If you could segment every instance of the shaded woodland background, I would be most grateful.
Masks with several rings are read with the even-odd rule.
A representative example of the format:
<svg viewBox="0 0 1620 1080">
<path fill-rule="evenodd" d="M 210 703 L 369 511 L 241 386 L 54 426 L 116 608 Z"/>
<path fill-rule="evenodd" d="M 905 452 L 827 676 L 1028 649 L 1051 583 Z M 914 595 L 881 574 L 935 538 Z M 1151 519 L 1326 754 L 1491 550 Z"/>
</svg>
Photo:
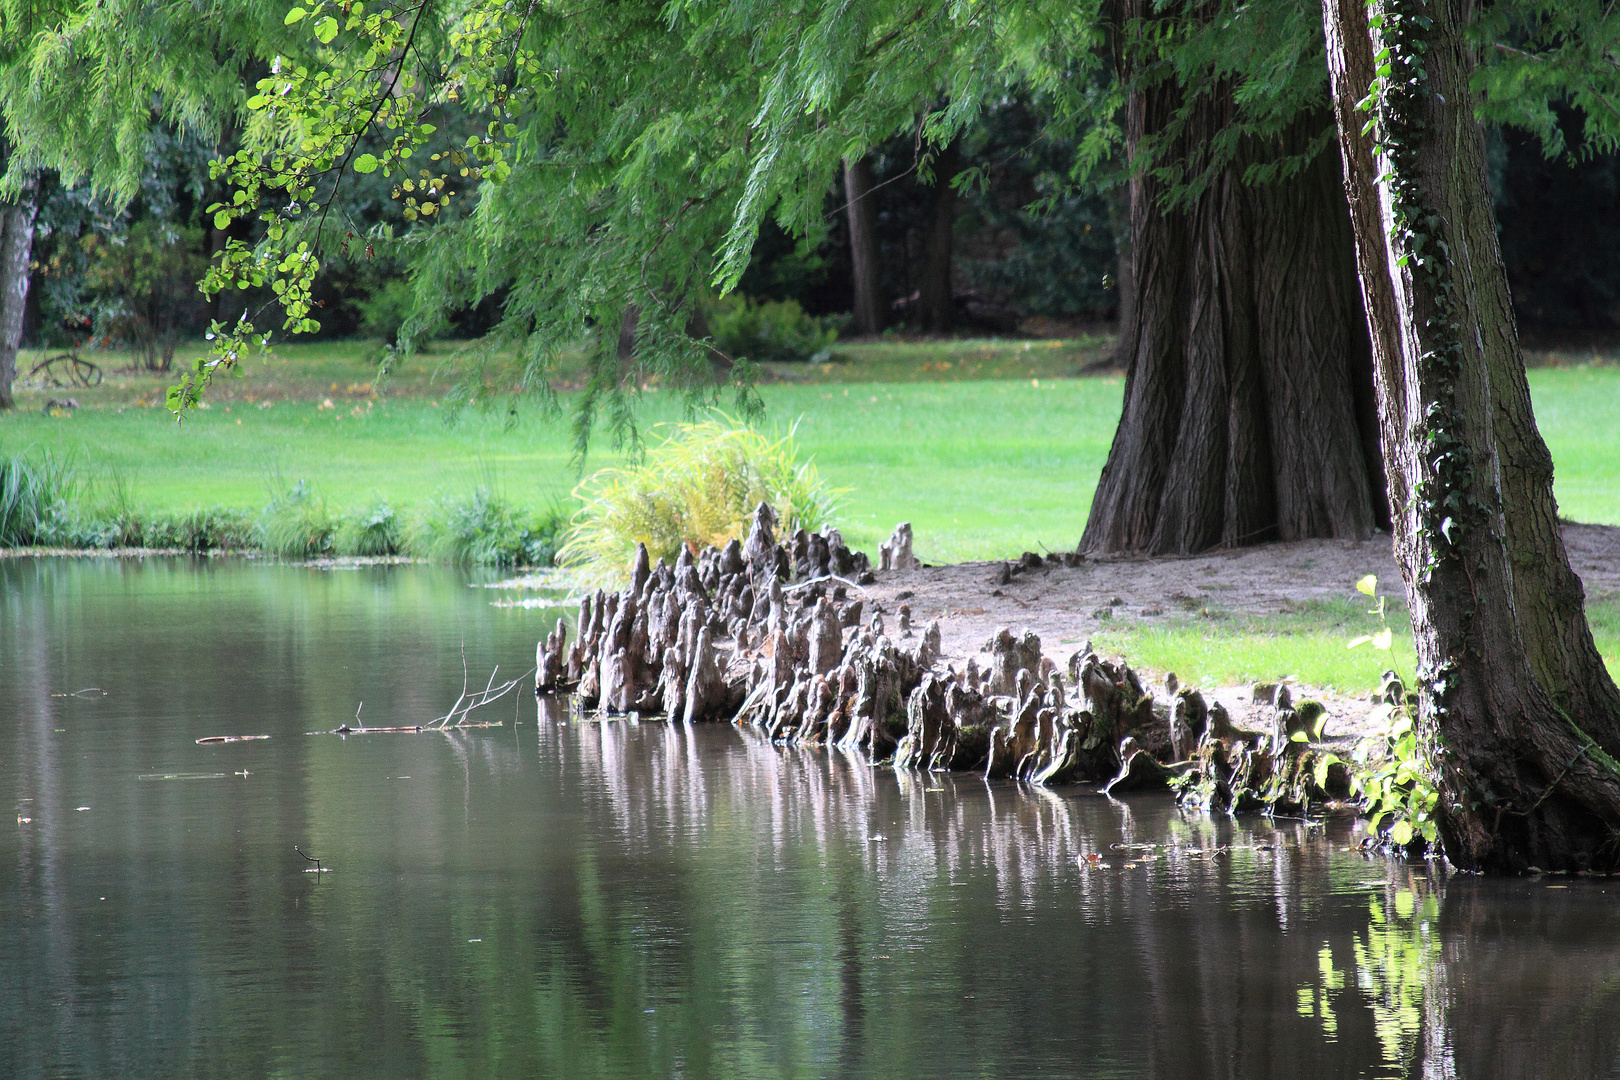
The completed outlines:
<svg viewBox="0 0 1620 1080">
<path fill-rule="evenodd" d="M 1121 236 L 1128 213 L 1121 163 L 1093 173 L 1084 189 L 1069 177 L 1077 148 L 1058 135 L 1041 101 L 1007 98 L 986 111 L 975 128 L 933 158 L 920 137 L 902 134 L 868 154 L 879 329 L 904 335 L 1050 335 L 1107 324 L 1119 315 Z M 88 344 L 131 348 L 139 366 L 166 371 L 178 342 L 200 338 L 212 319 L 230 320 L 269 299 L 250 292 L 207 299 L 194 289 L 207 261 L 231 235 L 214 227 L 203 209 L 223 193 L 208 177 L 208 161 L 233 149 L 162 129 L 150 143 L 140 197 L 116 214 L 84 188 L 66 189 L 48 175 L 36 235 L 24 347 L 57 347 Z M 1499 233 L 1521 331 L 1533 345 L 1604 344 L 1620 333 L 1620 155 L 1545 156 L 1539 138 L 1512 129 L 1490 128 L 1487 135 Z M 319 281 L 321 339 L 392 338 L 410 310 L 409 243 L 400 243 L 383 179 L 359 176 L 339 209 L 349 223 L 350 241 Z M 739 290 L 752 301 L 790 301 L 846 336 L 857 336 L 847 186 L 839 180 L 826 191 L 820 227 L 808 236 L 792 236 L 768 219 Z M 476 338 L 498 321 L 499 294 L 430 328 L 427 337 Z M 1571 146 L 1579 143 L 1576 119 L 1567 117 Z M 453 139 L 461 126 L 452 115 L 443 129 Z M 948 281 L 949 305 L 936 299 Z"/>
</svg>

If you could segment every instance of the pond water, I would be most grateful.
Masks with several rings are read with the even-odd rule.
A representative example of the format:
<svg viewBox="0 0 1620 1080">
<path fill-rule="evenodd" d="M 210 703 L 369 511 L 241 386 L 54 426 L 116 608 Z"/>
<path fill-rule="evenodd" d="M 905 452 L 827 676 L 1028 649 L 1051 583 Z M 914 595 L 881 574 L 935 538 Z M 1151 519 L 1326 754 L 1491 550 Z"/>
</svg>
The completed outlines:
<svg viewBox="0 0 1620 1080">
<path fill-rule="evenodd" d="M 522 692 L 475 714 L 502 725 L 445 734 L 305 735 L 349 722 L 416 725 L 443 714 L 469 678 L 523 672 L 552 613 L 497 607 L 461 573 L 418 567 L 319 569 L 230 561 L 0 560 L 0 788 L 18 818 L 0 828 L 0 1077 L 770 1077 L 1583 1077 L 1620 1075 L 1620 884 L 1602 880 L 1446 881 L 1352 852 L 1348 824 L 1215 819 L 1179 812 L 1164 796 L 1109 800 L 1083 789 L 1036 790 L 964 776 L 900 776 L 838 753 L 778 749 L 732 727 L 581 721 Z M 250 734 L 269 740 L 198 746 L 198 737 Z"/>
</svg>

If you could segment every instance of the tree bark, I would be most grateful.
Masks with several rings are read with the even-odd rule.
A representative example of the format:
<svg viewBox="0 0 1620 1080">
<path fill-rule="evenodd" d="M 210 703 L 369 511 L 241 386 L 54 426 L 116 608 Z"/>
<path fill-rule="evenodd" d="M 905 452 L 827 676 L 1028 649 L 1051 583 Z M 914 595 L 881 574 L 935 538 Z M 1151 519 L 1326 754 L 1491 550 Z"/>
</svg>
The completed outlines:
<svg viewBox="0 0 1620 1080">
<path fill-rule="evenodd" d="M 958 144 L 954 140 L 937 154 L 934 164 L 935 175 L 932 204 L 932 217 L 926 248 L 926 263 L 920 288 L 920 302 L 923 324 L 928 331 L 939 333 L 950 330 L 955 322 L 955 310 L 952 284 L 954 231 L 957 199 L 952 180 L 960 171 L 960 156 Z"/>
<path fill-rule="evenodd" d="M 16 374 L 16 358 L 24 328 L 30 279 L 30 262 L 37 211 L 38 180 L 36 176 L 25 183 L 14 202 L 0 202 L 0 410 L 14 407 L 12 387 Z"/>
<path fill-rule="evenodd" d="M 1127 369 L 1123 414 L 1096 491 L 1081 546 L 1085 550 L 1190 553 L 1213 547 L 1318 537 L 1366 538 L 1387 519 L 1379 472 L 1367 333 L 1355 277 L 1353 244 L 1336 161 L 1324 152 L 1298 176 L 1267 185 L 1246 185 L 1241 178 L 1247 166 L 1302 152 L 1328 118 L 1306 114 L 1269 147 L 1247 142 L 1230 165 L 1196 198 L 1165 211 L 1163 184 L 1140 167 L 1132 171 L 1130 201 L 1133 306 L 1122 311 L 1120 355 Z M 1134 159 L 1144 137 L 1162 131 L 1183 102 L 1173 83 L 1133 91 L 1127 106 L 1127 141 Z M 1226 127 L 1233 109 L 1229 91 L 1205 96 L 1167 154 L 1181 160 L 1193 155 Z M 1123 18 L 1156 18 L 1150 0 L 1125 0 Z"/>
<path fill-rule="evenodd" d="M 1112 362 L 1123 368 L 1127 368 L 1136 341 L 1124 332 L 1135 323 L 1134 242 L 1132 231 L 1132 186 L 1128 181 L 1118 185 L 1110 194 L 1109 200 L 1111 224 L 1113 228 L 1116 256 L 1116 271 L 1114 279 L 1118 300 L 1116 316 L 1116 323 L 1120 331 Z"/>
<path fill-rule="evenodd" d="M 845 181 L 852 270 L 854 328 L 858 333 L 875 334 L 883 328 L 884 322 L 879 283 L 878 259 L 875 226 L 876 205 L 870 194 L 875 184 L 869 159 L 845 160 Z"/>
<path fill-rule="evenodd" d="M 1465 0 L 1375 4 L 1384 28 L 1371 30 L 1364 0 L 1322 0 L 1333 95 L 1371 339 L 1396 551 L 1411 601 L 1420 694 L 1418 726 L 1431 754 L 1440 800 L 1439 828 L 1447 857 L 1463 868 L 1485 870 L 1614 868 L 1620 862 L 1620 695 L 1595 648 L 1584 613 L 1583 590 L 1565 555 L 1552 488 L 1552 459 L 1535 425 L 1487 189 L 1483 138 L 1471 111 L 1470 77 L 1475 63 L 1462 39 Z M 1379 119 L 1386 149 L 1377 156 L 1357 105 L 1374 82 L 1374 56 L 1387 46 L 1401 71 L 1404 57 L 1420 57 L 1408 92 L 1402 72 L 1380 81 Z M 1422 28 L 1409 15 L 1433 19 Z"/>
</svg>

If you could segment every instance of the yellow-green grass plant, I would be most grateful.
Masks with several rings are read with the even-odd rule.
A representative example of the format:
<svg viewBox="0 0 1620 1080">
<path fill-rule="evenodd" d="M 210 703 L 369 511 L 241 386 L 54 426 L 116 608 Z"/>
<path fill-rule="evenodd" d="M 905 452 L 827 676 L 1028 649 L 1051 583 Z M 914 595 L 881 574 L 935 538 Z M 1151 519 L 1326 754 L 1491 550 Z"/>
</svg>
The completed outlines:
<svg viewBox="0 0 1620 1080">
<path fill-rule="evenodd" d="M 815 530 L 829 519 L 836 494 L 822 482 L 812 462 L 800 460 L 792 426 L 786 434 L 768 435 L 717 411 L 709 420 L 660 426 L 652 432 L 655 441 L 639 462 L 600 470 L 574 489 L 580 505 L 557 559 L 587 580 L 613 580 L 623 575 L 638 544 L 646 544 L 650 557 L 674 562 L 683 546 L 695 549 L 746 537 L 755 508 L 763 501 L 774 509 L 783 536 L 798 528 Z"/>
</svg>

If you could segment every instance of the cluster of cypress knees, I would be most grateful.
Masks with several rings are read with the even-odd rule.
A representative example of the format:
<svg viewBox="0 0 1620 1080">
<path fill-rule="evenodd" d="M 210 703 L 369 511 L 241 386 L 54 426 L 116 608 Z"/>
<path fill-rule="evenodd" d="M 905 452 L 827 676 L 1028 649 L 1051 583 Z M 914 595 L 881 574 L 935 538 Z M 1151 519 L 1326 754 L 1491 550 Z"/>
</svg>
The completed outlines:
<svg viewBox="0 0 1620 1080">
<path fill-rule="evenodd" d="M 746 543 L 682 551 L 673 568 L 638 546 L 629 583 L 618 593 L 599 591 L 580 600 L 577 637 L 570 643 L 563 618 L 537 649 L 537 694 L 571 694 L 576 710 L 604 715 L 657 714 L 682 722 L 725 721 L 752 726 L 776 742 L 854 750 L 899 769 L 967 771 L 1043 784 L 1082 782 L 1103 784 L 1108 792 L 1175 786 L 1185 801 L 1231 811 L 1301 809 L 1348 795 L 1344 767 L 1318 768 L 1322 707 L 1311 701 L 1294 708 L 1285 687 L 1275 689 L 1265 708 L 1265 731 L 1236 728 L 1223 706 L 1168 676 L 1160 703 L 1128 666 L 1100 658 L 1087 642 L 1059 671 L 1034 633 L 999 629 L 984 646 L 987 664 L 970 657 L 960 669 L 943 661 L 937 620 L 917 630 L 902 607 L 891 633 L 880 611 L 864 620 L 863 586 L 875 581 L 866 555 L 849 551 L 837 529 L 796 530 L 785 544 L 776 541 L 776 513 L 763 502 L 755 511 Z M 910 559 L 909 526 L 885 545 L 885 557 L 901 546 Z"/>
</svg>

